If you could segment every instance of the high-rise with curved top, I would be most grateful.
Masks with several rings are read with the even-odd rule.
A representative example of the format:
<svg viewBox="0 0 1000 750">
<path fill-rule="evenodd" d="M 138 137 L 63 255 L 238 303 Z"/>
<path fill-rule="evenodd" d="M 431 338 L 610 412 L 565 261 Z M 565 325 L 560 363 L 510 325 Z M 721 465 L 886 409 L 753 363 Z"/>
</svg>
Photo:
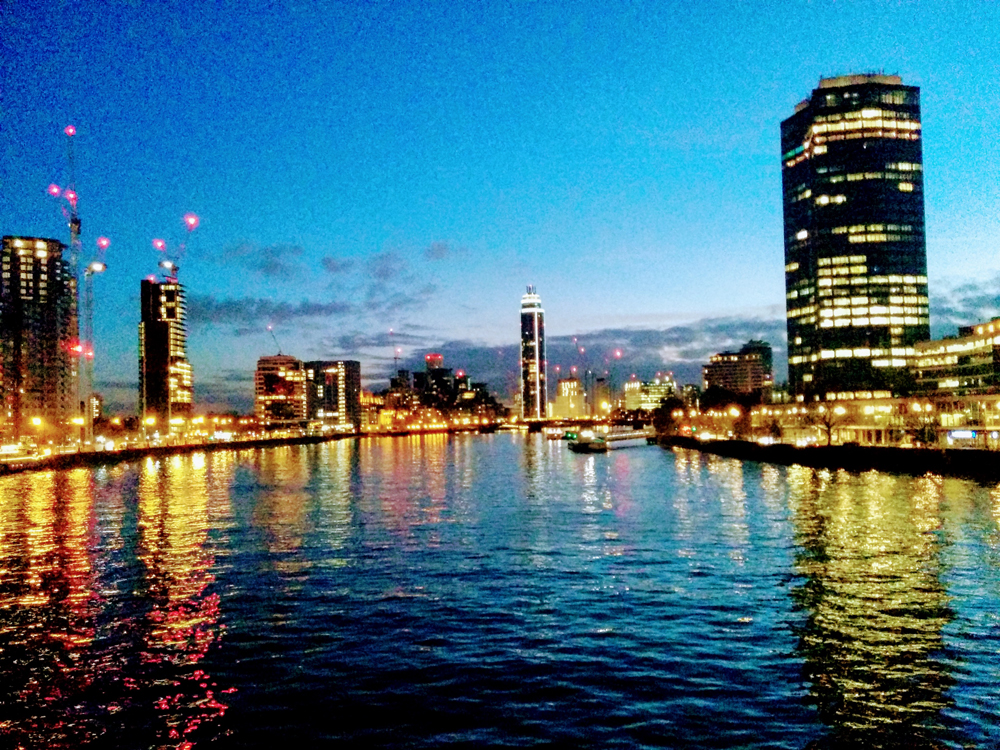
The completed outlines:
<svg viewBox="0 0 1000 750">
<path fill-rule="evenodd" d="M 540 298 L 533 285 L 529 285 L 521 300 L 521 390 L 522 414 L 525 419 L 541 419 L 547 417 L 546 361 L 544 331 L 544 313 Z"/>
<path fill-rule="evenodd" d="M 781 125 L 789 388 L 799 401 L 870 397 L 900 390 L 905 384 L 907 357 L 913 354 L 915 342 L 929 339 L 919 88 L 903 85 L 899 76 L 866 74 L 821 79 L 818 86 Z"/>
</svg>

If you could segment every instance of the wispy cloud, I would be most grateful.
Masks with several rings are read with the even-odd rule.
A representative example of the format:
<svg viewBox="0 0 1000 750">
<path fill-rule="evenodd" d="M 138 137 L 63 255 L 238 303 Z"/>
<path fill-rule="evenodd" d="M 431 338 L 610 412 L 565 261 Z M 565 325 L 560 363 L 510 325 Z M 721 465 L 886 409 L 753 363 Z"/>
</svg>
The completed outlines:
<svg viewBox="0 0 1000 750">
<path fill-rule="evenodd" d="M 367 266 L 370 276 L 377 281 L 384 282 L 400 279 L 408 270 L 408 265 L 404 258 L 396 251 L 385 251 L 376 254 L 369 259 Z"/>
<path fill-rule="evenodd" d="M 356 310 L 351 304 L 338 301 L 318 302 L 306 300 L 294 304 L 263 298 L 245 298 L 220 300 L 211 295 L 194 295 L 188 298 L 187 308 L 189 321 L 192 326 L 212 324 L 235 324 L 240 325 L 255 324 L 280 323 L 299 318 L 341 316 L 351 315 Z"/>
<path fill-rule="evenodd" d="M 260 245 L 253 243 L 242 243 L 227 247 L 213 260 L 218 263 L 236 263 L 251 271 L 271 279 L 288 279 L 298 277 L 306 269 L 303 261 L 304 249 L 299 245 L 282 243 L 267 245 Z"/>
<path fill-rule="evenodd" d="M 931 297 L 930 310 L 934 336 L 954 335 L 958 327 L 972 324 L 1000 316 L 1000 275 L 987 280 L 954 282 L 945 280 L 935 285 Z"/>
<path fill-rule="evenodd" d="M 432 260 L 441 260 L 447 258 L 452 252 L 449 243 L 442 241 L 434 241 L 425 249 L 424 254 L 427 259 Z"/>
<path fill-rule="evenodd" d="M 322 258 L 320 262 L 322 267 L 328 272 L 332 274 L 343 274 L 352 270 L 356 264 L 350 259 L 341 259 L 328 256 Z"/>
</svg>

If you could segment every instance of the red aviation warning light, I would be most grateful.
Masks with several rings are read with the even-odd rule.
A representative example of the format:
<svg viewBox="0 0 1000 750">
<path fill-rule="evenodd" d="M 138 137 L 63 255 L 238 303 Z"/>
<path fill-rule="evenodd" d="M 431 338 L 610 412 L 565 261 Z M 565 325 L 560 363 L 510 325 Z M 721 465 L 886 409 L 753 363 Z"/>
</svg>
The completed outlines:
<svg viewBox="0 0 1000 750">
<path fill-rule="evenodd" d="M 75 210 L 76 206 L 78 197 L 76 192 L 70 189 L 64 190 L 63 196 L 73 207 Z"/>
<path fill-rule="evenodd" d="M 76 130 L 73 125 L 69 125 L 64 129 L 64 133 L 68 136 L 72 137 L 76 134 Z"/>
<path fill-rule="evenodd" d="M 164 251 L 166 248 L 166 244 L 164 240 L 160 239 L 155 239 L 151 242 L 154 248 L 160 251 Z"/>
<path fill-rule="evenodd" d="M 99 249 L 104 250 L 108 248 L 110 244 L 110 240 L 106 237 L 101 236 L 97 238 L 96 243 Z"/>
<path fill-rule="evenodd" d="M 196 214 L 188 212 L 184 215 L 183 219 L 186 226 L 189 232 L 197 228 L 200 222 L 199 218 Z"/>
<path fill-rule="evenodd" d="M 55 184 L 50 184 L 47 189 L 47 192 L 54 197 L 59 197 L 61 193 L 61 187 Z"/>
</svg>

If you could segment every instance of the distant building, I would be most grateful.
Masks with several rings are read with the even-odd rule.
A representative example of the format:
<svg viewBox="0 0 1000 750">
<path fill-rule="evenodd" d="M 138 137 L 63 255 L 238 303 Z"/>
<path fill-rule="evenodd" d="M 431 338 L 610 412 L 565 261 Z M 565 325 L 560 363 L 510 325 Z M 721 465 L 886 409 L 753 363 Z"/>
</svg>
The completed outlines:
<svg viewBox="0 0 1000 750">
<path fill-rule="evenodd" d="M 701 394 L 699 386 L 695 384 L 685 384 L 681 389 L 680 397 L 687 409 L 700 410 L 700 400 Z"/>
<path fill-rule="evenodd" d="M 535 286 L 529 285 L 521 300 L 521 398 L 522 416 L 526 419 L 539 419 L 547 417 L 547 392 L 544 317 L 540 296 L 535 292 Z"/>
<path fill-rule="evenodd" d="M 308 388 L 308 419 L 317 419 L 327 424 L 343 427 L 351 425 L 358 430 L 362 423 L 361 396 L 361 371 L 359 361 L 346 361 L 312 361 L 304 363 Z"/>
<path fill-rule="evenodd" d="M 557 384 L 557 395 L 552 408 L 552 417 L 559 419 L 571 419 L 586 416 L 585 393 L 578 378 L 560 379 Z"/>
<path fill-rule="evenodd" d="M 609 383 L 607 378 L 599 377 L 595 379 L 591 397 L 591 414 L 594 416 L 608 416 L 612 411 L 614 407 Z"/>
<path fill-rule="evenodd" d="M 995 318 L 987 322 L 959 329 L 957 337 L 931 341 L 919 342 L 915 345 L 915 354 L 911 361 L 911 371 L 916 381 L 917 390 L 922 393 L 936 394 L 971 395 L 1000 393 L 1000 318 Z"/>
<path fill-rule="evenodd" d="M 898 75 L 850 75 L 821 79 L 810 98 L 797 105 L 793 115 L 781 123 L 789 389 L 798 401 L 832 398 L 872 397 L 875 391 L 888 389 L 914 352 L 915 343 L 929 339 L 919 88 L 903 85 Z"/>
<path fill-rule="evenodd" d="M 657 377 L 652 381 L 642 382 L 636 379 L 627 381 L 624 387 L 625 409 L 631 411 L 641 410 L 650 411 L 655 410 L 665 398 L 676 397 L 677 391 L 676 385 L 670 377 Z"/>
<path fill-rule="evenodd" d="M 772 361 L 772 349 L 768 343 L 760 341 L 750 341 L 737 352 L 726 351 L 713 355 L 707 365 L 703 366 L 703 387 L 705 391 L 713 387 L 723 389 L 734 393 L 749 394 L 757 393 L 768 397 L 773 384 Z"/>
<path fill-rule="evenodd" d="M 292 426 L 308 420 L 308 402 L 305 365 L 292 356 L 280 355 L 259 358 L 255 375 L 255 416 L 263 425 L 272 427 Z"/>
<path fill-rule="evenodd" d="M 455 374 L 452 369 L 443 367 L 443 355 L 435 353 L 425 355 L 425 370 L 421 372 L 414 372 L 412 386 L 421 405 L 430 409 L 444 409 L 453 404 L 457 396 L 458 388 Z"/>
<path fill-rule="evenodd" d="M 76 282 L 69 264 L 62 256 L 66 246 L 53 239 L 3 236 L 0 254 L 0 387 L 0 428 L 7 436 L 40 435 L 49 430 L 63 433 L 71 419 L 81 414 L 78 396 L 78 358 L 82 353 L 78 333 Z"/>
<path fill-rule="evenodd" d="M 183 286 L 174 279 L 160 281 L 152 277 L 142 280 L 140 292 L 141 318 L 139 325 L 139 410 L 144 419 L 154 419 L 157 426 L 167 428 L 173 418 L 189 416 L 193 409 L 193 371 L 186 354 L 185 296 Z"/>
</svg>

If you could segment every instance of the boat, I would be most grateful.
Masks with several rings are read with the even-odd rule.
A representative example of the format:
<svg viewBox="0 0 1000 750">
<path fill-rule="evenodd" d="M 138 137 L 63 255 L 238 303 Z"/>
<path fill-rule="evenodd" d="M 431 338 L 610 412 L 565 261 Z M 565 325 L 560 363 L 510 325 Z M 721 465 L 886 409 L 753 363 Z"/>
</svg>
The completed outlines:
<svg viewBox="0 0 1000 750">
<path fill-rule="evenodd" d="M 590 430 L 583 430 L 574 438 L 570 439 L 568 446 L 572 451 L 579 453 L 601 453 L 610 450 L 649 444 L 649 438 L 655 439 L 655 429 L 651 426 L 636 428 L 626 425 L 624 426 L 614 426 L 607 433 L 597 434 Z"/>
</svg>

